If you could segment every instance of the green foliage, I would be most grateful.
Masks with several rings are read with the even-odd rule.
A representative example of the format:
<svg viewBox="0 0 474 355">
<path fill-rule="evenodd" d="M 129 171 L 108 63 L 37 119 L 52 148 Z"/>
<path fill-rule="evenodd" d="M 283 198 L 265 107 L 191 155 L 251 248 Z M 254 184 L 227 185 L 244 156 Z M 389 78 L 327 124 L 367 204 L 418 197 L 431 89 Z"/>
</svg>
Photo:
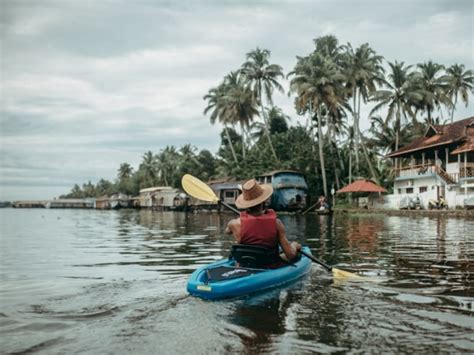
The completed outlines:
<svg viewBox="0 0 474 355">
<path fill-rule="evenodd" d="M 312 197 L 324 194 L 332 187 L 339 188 L 359 177 L 373 177 L 388 189 L 392 188 L 394 178 L 392 161 L 383 158 L 387 153 L 398 149 L 426 131 L 428 124 L 441 123 L 433 114 L 442 108 L 450 109 L 452 121 L 458 98 L 467 105 L 474 86 L 474 73 L 458 63 L 448 68 L 430 61 L 413 66 L 397 61 L 387 63 L 388 71 L 383 68 L 383 57 L 379 55 L 366 43 L 354 49 L 351 44 L 341 45 L 335 36 L 329 35 L 314 39 L 314 50 L 306 56 L 297 56 L 297 62 L 290 76 L 290 94 L 295 95 L 294 106 L 301 121 L 289 127 L 290 117 L 272 103 L 274 90 L 284 92 L 279 80 L 283 78 L 283 67 L 270 63 L 270 50 L 257 48 L 249 52 L 240 68 L 225 75 L 219 85 L 210 89 L 204 97 L 207 105 L 204 111 L 212 124 L 221 123 L 220 146 L 215 156 L 207 150 L 199 150 L 190 144 L 180 147 L 168 146 L 158 152 L 146 151 L 136 170 L 127 163 L 122 163 L 117 171 L 117 179 L 113 183 L 101 178 L 95 186 L 90 182 L 81 186 L 75 185 L 66 197 L 79 198 L 104 196 L 119 192 L 136 196 L 142 188 L 165 185 L 179 188 L 182 174 L 189 173 L 205 181 L 220 177 L 231 177 L 244 180 L 272 170 L 289 169 L 300 171 L 305 175 Z M 362 102 L 373 106 L 368 118 L 372 125 L 368 132 L 361 132 L 359 126 Z M 385 116 L 374 116 L 381 109 L 386 111 Z M 420 114 L 427 114 L 427 120 L 419 119 Z M 360 153 L 365 159 L 359 164 Z"/>
</svg>

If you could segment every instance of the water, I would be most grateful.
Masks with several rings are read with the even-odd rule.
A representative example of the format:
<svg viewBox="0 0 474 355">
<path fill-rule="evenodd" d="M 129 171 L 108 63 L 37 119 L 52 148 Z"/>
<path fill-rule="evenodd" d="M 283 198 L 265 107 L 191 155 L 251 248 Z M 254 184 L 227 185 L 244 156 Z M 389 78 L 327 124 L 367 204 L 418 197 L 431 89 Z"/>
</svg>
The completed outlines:
<svg viewBox="0 0 474 355">
<path fill-rule="evenodd" d="M 0 290 L 0 350 L 5 353 L 158 353 L 162 354 L 257 353 L 453 353 L 474 351 L 474 219 L 388 217 L 383 215 L 281 216 L 291 239 L 310 246 L 315 256 L 341 268 L 368 277 L 363 281 L 334 281 L 321 267 L 314 265 L 310 275 L 289 287 L 236 300 L 216 302 L 204 301 L 187 295 L 185 288 L 188 275 L 199 266 L 226 256 L 233 241 L 222 232 L 231 215 L 174 213 L 170 212 L 19 209 L 1 209 Z"/>
</svg>

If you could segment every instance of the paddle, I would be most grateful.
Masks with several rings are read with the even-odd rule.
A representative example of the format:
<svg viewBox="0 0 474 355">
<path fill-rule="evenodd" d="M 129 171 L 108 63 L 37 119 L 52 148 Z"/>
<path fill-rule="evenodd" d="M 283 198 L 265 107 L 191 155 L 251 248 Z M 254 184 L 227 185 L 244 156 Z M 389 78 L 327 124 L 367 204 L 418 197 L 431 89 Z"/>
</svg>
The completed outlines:
<svg viewBox="0 0 474 355">
<path fill-rule="evenodd" d="M 197 178 L 189 174 L 185 174 L 182 178 L 182 186 L 186 193 L 195 198 L 204 201 L 217 203 L 222 205 L 228 208 L 235 213 L 237 214 L 241 213 L 238 210 L 220 200 L 209 186 Z M 319 260 L 310 254 L 309 254 L 301 250 L 299 252 L 310 259 L 314 262 L 320 265 L 329 271 L 332 271 L 334 278 L 361 278 L 358 275 L 342 270 L 332 267 Z"/>
<path fill-rule="evenodd" d="M 191 196 L 197 199 L 204 201 L 216 203 L 224 206 L 228 208 L 235 213 L 237 214 L 241 213 L 238 210 L 222 201 L 218 198 L 212 189 L 206 184 L 197 178 L 189 174 L 185 174 L 182 178 L 182 186 L 185 191 Z"/>
</svg>

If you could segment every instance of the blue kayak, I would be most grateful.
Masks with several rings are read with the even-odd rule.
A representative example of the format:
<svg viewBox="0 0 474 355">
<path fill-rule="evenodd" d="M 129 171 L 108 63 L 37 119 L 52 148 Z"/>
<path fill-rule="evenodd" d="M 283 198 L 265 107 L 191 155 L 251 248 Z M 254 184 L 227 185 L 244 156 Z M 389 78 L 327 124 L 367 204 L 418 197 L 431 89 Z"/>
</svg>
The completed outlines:
<svg viewBox="0 0 474 355">
<path fill-rule="evenodd" d="M 238 267 L 235 266 L 235 260 L 229 259 L 225 259 L 217 261 L 199 268 L 192 273 L 187 285 L 187 290 L 191 295 L 207 299 L 213 300 L 238 297 L 280 286 L 294 281 L 306 275 L 311 269 L 311 265 L 312 261 L 307 257 L 303 255 L 298 261 L 275 269 L 258 269 Z M 309 247 L 303 247 L 304 252 L 311 254 Z"/>
</svg>

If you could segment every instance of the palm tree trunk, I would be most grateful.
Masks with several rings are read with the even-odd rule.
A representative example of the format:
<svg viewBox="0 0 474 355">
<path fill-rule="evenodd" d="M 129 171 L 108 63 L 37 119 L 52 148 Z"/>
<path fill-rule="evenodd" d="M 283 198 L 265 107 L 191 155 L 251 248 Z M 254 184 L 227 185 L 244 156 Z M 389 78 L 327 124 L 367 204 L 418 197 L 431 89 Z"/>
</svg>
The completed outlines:
<svg viewBox="0 0 474 355">
<path fill-rule="evenodd" d="M 267 118 L 265 114 L 264 109 L 262 98 L 262 92 L 260 89 L 260 103 L 262 115 L 263 121 L 264 119 L 265 134 L 267 137 L 270 148 L 272 152 L 272 154 L 276 162 L 279 163 L 279 160 L 277 156 L 271 140 L 269 125 Z"/>
<path fill-rule="evenodd" d="M 324 156 L 323 149 L 323 139 L 321 109 L 321 105 L 319 105 L 318 110 L 318 117 L 317 115 L 318 123 L 318 138 L 319 154 L 320 160 L 321 170 L 323 181 L 323 186 L 324 196 L 328 196 L 327 187 Z"/>
<path fill-rule="evenodd" d="M 399 146 L 399 138 L 401 125 L 400 118 L 400 108 L 401 107 L 397 106 L 396 120 L 395 125 L 395 151 L 397 151 Z M 395 158 L 395 169 L 398 169 L 398 158 Z"/>
<path fill-rule="evenodd" d="M 232 143 L 230 135 L 228 129 L 228 128 L 225 124 L 224 128 L 226 135 L 226 136 L 228 140 L 230 149 L 231 149 L 232 155 L 236 164 L 238 165 L 238 161 L 235 150 Z"/>
<path fill-rule="evenodd" d="M 354 138 L 355 148 L 356 168 L 356 173 L 359 173 L 359 119 L 357 109 L 357 90 L 358 89 L 354 88 L 353 99 L 353 110 L 354 110 L 353 114 L 354 118 Z"/>
<path fill-rule="evenodd" d="M 242 156 L 244 161 L 246 157 L 245 142 L 245 132 L 244 125 L 245 124 L 241 123 L 242 142 Z"/>
<path fill-rule="evenodd" d="M 326 121 L 328 124 L 327 137 L 328 145 L 329 143 L 330 154 L 332 158 L 331 162 L 332 162 L 333 169 L 334 173 L 334 177 L 337 189 L 339 189 L 339 170 L 337 166 L 335 156 L 339 155 L 338 154 L 334 152 L 333 138 L 334 132 L 334 125 L 332 121 L 333 120 L 329 120 L 329 115 L 327 115 L 327 119 Z"/>
<path fill-rule="evenodd" d="M 349 149 L 349 184 L 352 183 L 352 151 L 353 150 Z"/>
<path fill-rule="evenodd" d="M 312 105 L 310 102 L 310 108 L 309 131 L 309 135 L 311 139 L 311 148 L 313 157 L 317 156 L 316 155 L 316 149 L 315 144 L 316 138 L 314 132 L 314 128 L 312 123 L 313 121 L 313 112 Z M 315 165 L 314 163 L 315 177 L 319 179 L 319 172 L 318 172 L 316 159 L 314 159 Z"/>
<path fill-rule="evenodd" d="M 363 136 L 360 133 L 362 149 L 369 168 L 369 170 L 371 174 L 373 179 L 378 183 L 379 183 L 379 179 L 377 174 L 376 173 L 372 163 L 368 154 L 368 150 L 367 150 Z"/>
<path fill-rule="evenodd" d="M 451 114 L 451 123 L 453 123 L 454 114 L 457 102 L 458 96 L 456 92 L 455 98 L 455 102 L 454 102 Z"/>
</svg>

